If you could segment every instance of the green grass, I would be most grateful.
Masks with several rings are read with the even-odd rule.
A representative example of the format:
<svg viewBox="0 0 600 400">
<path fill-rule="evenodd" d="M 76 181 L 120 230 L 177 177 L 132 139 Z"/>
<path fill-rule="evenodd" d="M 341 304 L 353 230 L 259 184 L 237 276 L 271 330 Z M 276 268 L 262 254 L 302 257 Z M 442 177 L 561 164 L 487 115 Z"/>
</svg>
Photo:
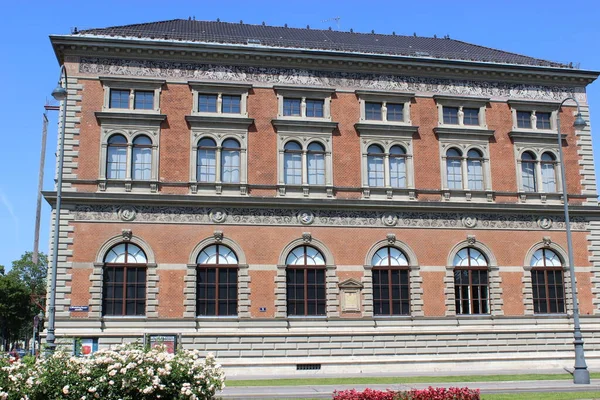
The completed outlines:
<svg viewBox="0 0 600 400">
<path fill-rule="evenodd" d="M 422 383 L 448 383 L 487 382 L 513 381 L 554 380 L 563 380 L 572 379 L 571 374 L 530 374 L 508 375 L 478 375 L 434 376 L 396 377 L 362 377 L 340 378 L 304 378 L 282 379 L 248 380 L 234 380 L 228 379 L 226 383 L 228 387 L 257 386 L 302 386 L 325 385 L 362 384 L 399 384 Z M 595 379 L 600 378 L 600 373 L 591 373 L 591 378 Z"/>
</svg>

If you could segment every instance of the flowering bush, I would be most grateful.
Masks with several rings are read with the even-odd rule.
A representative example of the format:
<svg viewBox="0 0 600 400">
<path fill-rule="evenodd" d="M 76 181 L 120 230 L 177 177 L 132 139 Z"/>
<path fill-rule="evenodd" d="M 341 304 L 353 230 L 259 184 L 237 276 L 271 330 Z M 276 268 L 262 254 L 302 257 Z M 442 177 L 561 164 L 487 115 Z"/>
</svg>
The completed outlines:
<svg viewBox="0 0 600 400">
<path fill-rule="evenodd" d="M 212 355 L 201 357 L 199 351 L 181 351 L 175 354 L 170 354 L 159 348 L 147 350 L 124 345 L 114 350 L 100 350 L 88 358 L 74 357 L 60 351 L 46 358 L 41 358 L 31 365 L 18 361 L 9 364 L 7 360 L 0 360 L 0 400 L 37 400 L 60 399 L 68 400 L 115 399 L 127 400 L 174 399 L 200 400 L 213 398 L 216 392 L 224 387 L 224 374 L 220 365 L 216 364 Z"/>
<path fill-rule="evenodd" d="M 407 391 L 394 392 L 389 390 L 383 391 L 368 389 L 362 392 L 358 392 L 355 390 L 335 391 L 333 395 L 333 400 L 480 400 L 480 394 L 478 389 L 474 390 L 466 388 L 458 388 L 454 387 L 448 388 L 438 388 L 430 387 L 427 389 L 420 390 L 414 389 Z"/>
</svg>

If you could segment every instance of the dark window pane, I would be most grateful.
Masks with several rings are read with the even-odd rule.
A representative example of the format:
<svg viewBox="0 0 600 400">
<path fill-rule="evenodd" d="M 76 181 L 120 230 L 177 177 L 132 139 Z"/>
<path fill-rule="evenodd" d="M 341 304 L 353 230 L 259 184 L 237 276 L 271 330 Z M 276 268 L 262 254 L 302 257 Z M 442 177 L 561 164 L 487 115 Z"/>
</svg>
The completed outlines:
<svg viewBox="0 0 600 400">
<path fill-rule="evenodd" d="M 380 103 L 366 102 L 365 105 L 365 119 L 368 120 L 382 120 L 382 104 Z"/>
<path fill-rule="evenodd" d="M 467 108 L 463 108 L 463 114 L 464 112 L 463 121 L 464 125 L 479 125 L 479 109 Z"/>
<path fill-rule="evenodd" d="M 199 112 L 210 112 L 217 113 L 217 95 L 203 94 L 198 94 L 198 108 Z"/>
<path fill-rule="evenodd" d="M 240 107 L 241 103 L 241 96 L 237 95 L 222 95 L 222 113 L 228 113 L 239 114 L 241 111 Z"/>
<path fill-rule="evenodd" d="M 527 111 L 517 111 L 517 127 L 520 128 L 527 128 L 527 129 L 531 128 L 531 112 Z"/>
<path fill-rule="evenodd" d="M 286 116 L 301 116 L 301 99 L 284 98 L 283 105 L 283 115 Z"/>
<path fill-rule="evenodd" d="M 143 109 L 152 110 L 154 107 L 154 91 L 137 91 L 137 89 L 134 93 L 134 109 Z"/>
<path fill-rule="evenodd" d="M 307 99 L 306 102 L 306 116 L 309 117 L 317 117 L 322 118 L 324 115 L 323 111 L 324 105 L 324 100 L 315 100 Z"/>
<path fill-rule="evenodd" d="M 395 104 L 387 103 L 387 120 L 390 121 L 403 121 L 403 116 L 404 118 L 403 111 L 403 104 Z"/>
<path fill-rule="evenodd" d="M 122 108 L 126 109 L 129 108 L 129 102 L 130 90 L 120 90 L 110 89 L 110 97 L 109 108 Z"/>
<path fill-rule="evenodd" d="M 537 129 L 551 129 L 551 123 L 550 121 L 551 117 L 551 113 L 541 112 L 536 112 L 537 122 L 536 120 L 536 125 Z"/>
<path fill-rule="evenodd" d="M 458 107 L 445 107 L 444 105 L 443 110 L 443 123 L 446 124 L 458 124 Z"/>
</svg>

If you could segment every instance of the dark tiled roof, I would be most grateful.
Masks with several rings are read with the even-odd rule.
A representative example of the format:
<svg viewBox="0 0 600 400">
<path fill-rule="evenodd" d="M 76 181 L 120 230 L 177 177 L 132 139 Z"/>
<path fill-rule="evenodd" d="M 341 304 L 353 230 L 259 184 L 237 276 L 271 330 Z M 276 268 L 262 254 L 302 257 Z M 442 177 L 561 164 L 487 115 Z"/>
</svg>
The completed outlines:
<svg viewBox="0 0 600 400">
<path fill-rule="evenodd" d="M 449 38 L 439 38 L 346 32 L 331 30 L 305 29 L 236 23 L 176 19 L 172 20 L 78 31 L 78 34 L 105 36 L 126 37 L 220 43 L 321 50 L 436 58 L 510 64 L 557 67 L 566 67 L 566 65 L 467 43 Z"/>
</svg>

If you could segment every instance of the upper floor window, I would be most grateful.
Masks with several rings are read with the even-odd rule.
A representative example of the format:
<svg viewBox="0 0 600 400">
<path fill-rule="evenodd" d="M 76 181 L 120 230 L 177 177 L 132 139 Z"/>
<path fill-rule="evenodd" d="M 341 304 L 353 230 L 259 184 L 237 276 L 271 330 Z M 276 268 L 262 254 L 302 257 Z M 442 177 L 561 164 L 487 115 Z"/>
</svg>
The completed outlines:
<svg viewBox="0 0 600 400">
<path fill-rule="evenodd" d="M 534 313 L 565 313 L 565 301 L 563 269 L 562 261 L 556 253 L 549 249 L 543 248 L 536 251 L 533 255 L 530 262 L 533 295 Z"/>
<path fill-rule="evenodd" d="M 284 183 L 287 185 L 299 185 L 303 184 L 314 185 L 325 185 L 327 177 L 326 159 L 328 155 L 323 144 L 317 141 L 310 142 L 304 149 L 297 141 L 289 141 L 284 144 L 283 161 L 283 167 Z"/>
<path fill-rule="evenodd" d="M 466 156 L 459 148 L 451 147 L 446 151 L 445 158 L 445 165 L 446 185 L 448 189 L 463 190 L 472 190 L 477 191 L 486 190 L 486 161 L 481 150 L 474 148 L 466 150 Z"/>
<path fill-rule="evenodd" d="M 359 121 L 364 121 L 370 123 L 388 123 L 406 125 L 410 125 L 410 102 L 414 95 L 410 94 L 386 92 L 368 91 L 355 91 L 359 98 L 361 116 Z"/>
<path fill-rule="evenodd" d="M 298 119 L 331 120 L 330 110 L 331 96 L 334 90 L 330 89 L 293 87 L 283 86 L 274 87 L 277 94 L 278 102 L 278 118 L 289 119 Z"/>
<path fill-rule="evenodd" d="M 529 150 L 522 153 L 519 160 L 520 166 L 520 176 L 521 190 L 525 192 L 535 192 L 556 193 L 558 180 L 557 169 L 559 165 L 555 154 L 549 151 L 545 151 L 539 156 L 533 151 Z M 541 181 L 541 186 L 537 183 Z"/>
<path fill-rule="evenodd" d="M 552 131 L 556 130 L 558 103 L 548 103 L 531 101 L 511 100 L 510 99 L 509 104 L 511 108 L 513 120 L 513 130 L 529 130 Z"/>
<path fill-rule="evenodd" d="M 204 248 L 197 257 L 196 280 L 196 311 L 197 315 L 206 316 L 230 316 L 237 315 L 237 293 L 238 259 L 235 253 L 228 247 L 220 244 L 216 244 Z"/>
<path fill-rule="evenodd" d="M 485 114 L 486 106 L 490 99 L 439 95 L 434 95 L 438 108 L 438 113 L 439 127 L 461 127 L 473 129 L 487 129 Z"/>
<path fill-rule="evenodd" d="M 403 188 L 407 187 L 407 164 L 406 160 L 407 156 L 406 151 L 401 145 L 393 145 L 389 147 L 389 151 L 385 151 L 381 145 L 377 144 L 372 144 L 367 149 L 367 163 L 368 185 L 371 187 L 382 187 Z"/>
<path fill-rule="evenodd" d="M 246 117 L 247 115 L 247 102 L 248 92 L 252 85 L 238 84 L 214 84 L 199 82 L 188 82 L 192 90 L 193 100 L 192 114 L 196 115 Z"/>
<path fill-rule="evenodd" d="M 375 315 L 410 315 L 410 305 L 409 264 L 406 255 L 401 251 L 394 247 L 389 246 L 380 249 L 374 255 L 372 259 L 373 311 Z"/>
<path fill-rule="evenodd" d="M 126 316 L 140 316 L 145 314 L 146 298 L 146 282 L 147 258 L 144 252 L 137 246 L 131 243 L 122 243 L 114 246 L 108 251 L 104 258 L 103 288 L 102 297 L 102 309 L 103 315 Z"/>
<path fill-rule="evenodd" d="M 114 134 L 108 138 L 106 146 L 106 160 L 105 177 L 108 179 L 122 180 L 131 179 L 138 181 L 152 180 L 153 164 L 153 152 L 155 147 L 149 137 L 145 135 L 138 135 L 134 137 L 132 143 L 129 143 L 127 138 L 121 134 Z"/>
<path fill-rule="evenodd" d="M 326 268 L 325 259 L 321 252 L 310 246 L 299 246 L 292 250 L 286 258 L 286 277 L 287 311 L 288 315 L 297 316 L 313 316 L 326 314 Z"/>
<path fill-rule="evenodd" d="M 105 89 L 103 111 L 131 111 L 147 113 L 160 113 L 160 106 L 159 102 L 161 89 L 165 81 L 163 80 L 128 78 L 106 78 L 100 77 Z"/>
<path fill-rule="evenodd" d="M 241 148 L 240 144 L 237 140 L 229 138 L 222 141 L 221 146 L 217 146 L 216 142 L 213 138 L 207 137 L 199 139 L 197 147 L 196 178 L 198 182 L 206 182 L 239 183 L 241 174 Z"/>
<path fill-rule="evenodd" d="M 455 298 L 456 314 L 485 314 L 489 313 L 488 263 L 484 255 L 479 251 L 470 247 L 459 250 L 453 259 L 454 273 Z"/>
</svg>

